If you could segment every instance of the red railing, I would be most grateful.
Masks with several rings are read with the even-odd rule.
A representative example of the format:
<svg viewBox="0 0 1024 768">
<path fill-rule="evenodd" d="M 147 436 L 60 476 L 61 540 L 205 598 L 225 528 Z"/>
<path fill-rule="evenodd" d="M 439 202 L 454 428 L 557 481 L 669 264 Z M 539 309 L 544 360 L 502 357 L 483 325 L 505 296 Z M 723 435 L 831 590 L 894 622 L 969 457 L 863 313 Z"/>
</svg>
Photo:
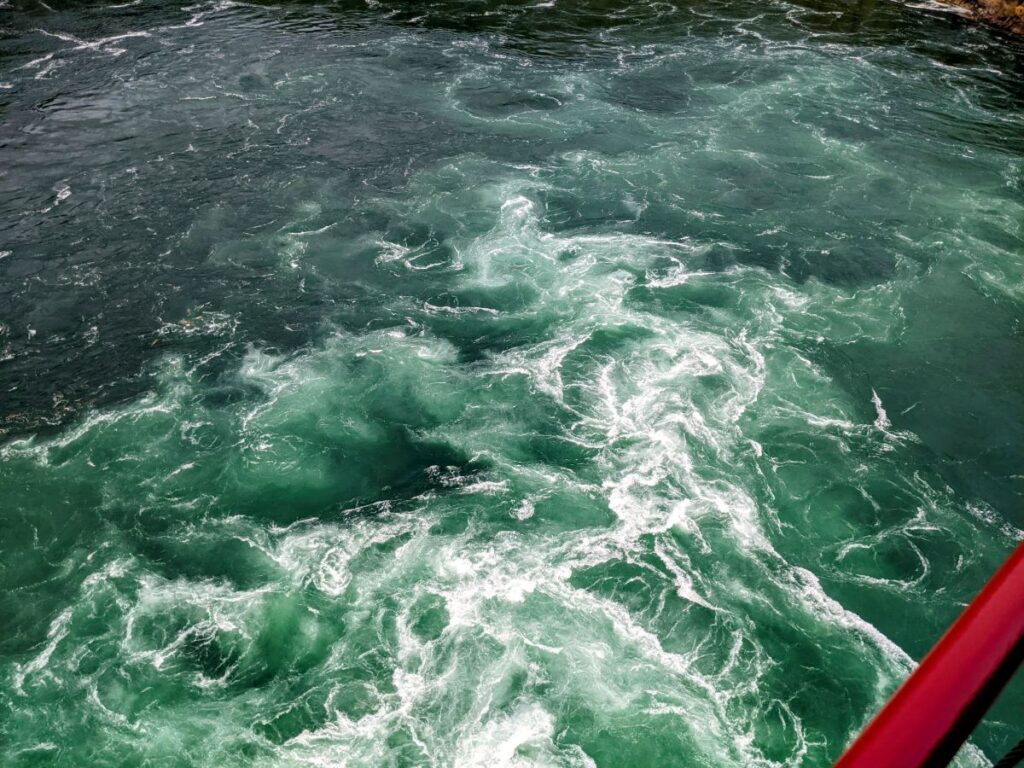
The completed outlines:
<svg viewBox="0 0 1024 768">
<path fill-rule="evenodd" d="M 1024 544 L 1021 544 L 836 764 L 836 768 L 941 768 L 949 763 L 1024 659 Z"/>
</svg>

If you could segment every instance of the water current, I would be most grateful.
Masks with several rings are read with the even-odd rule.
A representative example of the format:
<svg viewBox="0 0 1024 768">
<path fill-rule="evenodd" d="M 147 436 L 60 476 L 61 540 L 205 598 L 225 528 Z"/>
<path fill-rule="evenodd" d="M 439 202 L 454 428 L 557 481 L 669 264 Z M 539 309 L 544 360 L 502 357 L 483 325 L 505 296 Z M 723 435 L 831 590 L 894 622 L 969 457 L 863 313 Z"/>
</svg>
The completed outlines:
<svg viewBox="0 0 1024 768">
<path fill-rule="evenodd" d="M 1024 45 L 937 6 L 865 0 L 606 0 L 279 3 L 2 1 L 0 18 L 0 762 L 6 766 L 743 766 L 829 766 L 1024 534 Z M 1024 734 L 1024 685 L 1017 682 L 961 754 L 960 766 L 984 766 Z"/>
</svg>

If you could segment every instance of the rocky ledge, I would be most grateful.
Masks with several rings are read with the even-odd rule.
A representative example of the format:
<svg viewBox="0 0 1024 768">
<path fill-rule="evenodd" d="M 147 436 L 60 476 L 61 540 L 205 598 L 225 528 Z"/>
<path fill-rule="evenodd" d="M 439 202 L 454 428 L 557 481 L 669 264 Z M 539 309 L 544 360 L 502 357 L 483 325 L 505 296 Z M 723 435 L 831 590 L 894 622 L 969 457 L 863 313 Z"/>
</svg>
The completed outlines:
<svg viewBox="0 0 1024 768">
<path fill-rule="evenodd" d="M 968 11 L 971 16 L 1016 34 L 1024 35 L 1024 0 L 947 0 L 947 1 Z"/>
</svg>

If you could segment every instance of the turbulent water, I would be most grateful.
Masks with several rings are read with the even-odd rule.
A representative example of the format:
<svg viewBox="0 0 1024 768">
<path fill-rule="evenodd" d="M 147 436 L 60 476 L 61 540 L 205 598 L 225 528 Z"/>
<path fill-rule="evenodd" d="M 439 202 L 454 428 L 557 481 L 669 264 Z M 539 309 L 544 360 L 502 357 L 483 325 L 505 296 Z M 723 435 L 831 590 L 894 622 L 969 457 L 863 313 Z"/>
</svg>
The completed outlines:
<svg viewBox="0 0 1024 768">
<path fill-rule="evenodd" d="M 330 6 L 136 1 L 116 5 L 4 0 L 0 19 L 0 764 L 14 766 L 828 766 L 1024 534 L 1024 46 L 935 7 L 835 0 L 340 2 Z M 961 766 L 985 765 L 1024 734 L 1024 687 L 1018 680 L 960 756 Z"/>
</svg>

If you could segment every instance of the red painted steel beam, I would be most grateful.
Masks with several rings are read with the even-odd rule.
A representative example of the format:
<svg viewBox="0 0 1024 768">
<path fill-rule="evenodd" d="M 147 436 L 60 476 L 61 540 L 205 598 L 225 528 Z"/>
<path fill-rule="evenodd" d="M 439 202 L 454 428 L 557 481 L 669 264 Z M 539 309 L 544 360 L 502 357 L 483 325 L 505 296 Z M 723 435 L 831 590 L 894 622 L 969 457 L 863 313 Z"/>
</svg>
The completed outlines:
<svg viewBox="0 0 1024 768">
<path fill-rule="evenodd" d="M 1021 544 L 837 763 L 835 768 L 940 768 L 948 764 L 1024 659 L 1024 544 Z"/>
</svg>

